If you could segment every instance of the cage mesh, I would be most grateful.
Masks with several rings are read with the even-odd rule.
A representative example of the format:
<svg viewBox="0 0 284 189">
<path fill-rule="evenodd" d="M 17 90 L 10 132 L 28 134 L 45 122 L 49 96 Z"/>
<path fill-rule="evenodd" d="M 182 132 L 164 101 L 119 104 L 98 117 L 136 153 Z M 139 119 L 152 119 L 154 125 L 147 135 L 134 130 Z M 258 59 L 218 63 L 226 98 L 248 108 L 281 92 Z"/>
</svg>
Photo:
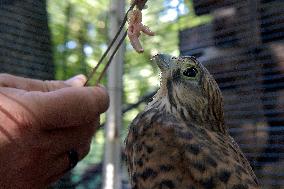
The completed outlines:
<svg viewBox="0 0 284 189">
<path fill-rule="evenodd" d="M 33 78 L 48 79 L 54 79 L 54 66 L 52 62 L 52 55 L 51 50 L 50 35 L 47 23 L 46 1 L 42 0 L 41 1 L 33 0 L 0 0 L 0 73 L 9 73 Z"/>
<path fill-rule="evenodd" d="M 195 12 L 199 15 L 208 14 L 212 15 L 213 19 L 211 23 L 197 27 L 186 29 L 180 32 L 180 51 L 182 55 L 193 55 L 198 57 L 215 77 L 223 93 L 225 102 L 225 110 L 226 122 L 229 127 L 230 133 L 236 140 L 249 160 L 263 188 L 283 188 L 284 184 L 284 105 L 283 91 L 284 77 L 284 40 L 284 1 L 238 0 L 219 1 L 211 0 L 198 0 L 194 1 Z"/>
</svg>

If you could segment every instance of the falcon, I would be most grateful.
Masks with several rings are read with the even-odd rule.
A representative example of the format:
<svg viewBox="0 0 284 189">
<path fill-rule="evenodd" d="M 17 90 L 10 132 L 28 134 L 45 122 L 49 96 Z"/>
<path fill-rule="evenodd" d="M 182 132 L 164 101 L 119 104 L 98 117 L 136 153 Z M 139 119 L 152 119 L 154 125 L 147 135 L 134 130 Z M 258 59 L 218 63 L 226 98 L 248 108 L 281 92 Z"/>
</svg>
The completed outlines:
<svg viewBox="0 0 284 189">
<path fill-rule="evenodd" d="M 221 92 L 216 82 L 204 66 L 191 56 L 174 57 L 164 54 L 158 54 L 151 59 L 157 64 L 161 71 L 161 82 L 160 87 L 153 99 L 137 117 L 133 121 L 130 126 L 126 141 L 125 151 L 129 175 L 132 189 L 225 189 L 256 189 L 260 188 L 256 177 L 249 163 L 235 141 L 229 134 L 224 121 L 223 101 Z"/>
</svg>

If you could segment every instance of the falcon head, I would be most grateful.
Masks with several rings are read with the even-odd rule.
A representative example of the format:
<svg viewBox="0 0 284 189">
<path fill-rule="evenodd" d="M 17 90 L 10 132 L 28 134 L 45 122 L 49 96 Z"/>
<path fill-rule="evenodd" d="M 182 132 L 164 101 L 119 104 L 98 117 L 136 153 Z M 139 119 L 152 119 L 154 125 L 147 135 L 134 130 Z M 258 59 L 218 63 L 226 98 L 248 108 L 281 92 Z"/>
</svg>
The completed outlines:
<svg viewBox="0 0 284 189">
<path fill-rule="evenodd" d="M 188 56 L 176 57 L 164 54 L 157 54 L 151 59 L 157 64 L 161 71 L 161 85 L 159 90 L 156 95 L 154 100 L 161 101 L 162 106 L 169 112 L 176 114 L 185 121 L 207 126 L 216 131 L 225 132 L 224 126 L 223 103 L 221 92 L 215 80 L 205 67 L 192 56 Z"/>
</svg>

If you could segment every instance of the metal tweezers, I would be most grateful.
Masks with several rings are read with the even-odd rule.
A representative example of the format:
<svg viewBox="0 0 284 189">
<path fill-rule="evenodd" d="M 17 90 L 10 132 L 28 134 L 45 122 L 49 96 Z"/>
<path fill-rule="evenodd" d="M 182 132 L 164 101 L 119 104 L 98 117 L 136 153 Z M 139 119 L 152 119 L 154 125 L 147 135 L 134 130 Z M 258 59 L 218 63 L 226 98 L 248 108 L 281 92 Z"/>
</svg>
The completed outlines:
<svg viewBox="0 0 284 189">
<path fill-rule="evenodd" d="M 98 68 L 105 58 L 111 49 L 121 33 L 127 21 L 128 17 L 128 13 L 137 5 L 139 9 L 143 9 L 147 1 L 147 0 L 142 1 L 143 3 L 138 5 L 139 0 L 135 0 L 125 14 L 124 18 L 120 27 L 118 31 L 113 39 L 107 49 L 102 56 L 97 64 L 93 69 L 91 73 L 88 75 L 87 80 L 84 85 L 85 86 L 87 85 L 90 80 L 97 71 Z M 122 44 L 127 35 L 127 30 L 126 30 L 116 46 L 105 66 L 103 70 L 100 74 L 95 84 L 95 85 L 99 84 L 106 71 L 115 55 L 117 51 Z"/>
</svg>

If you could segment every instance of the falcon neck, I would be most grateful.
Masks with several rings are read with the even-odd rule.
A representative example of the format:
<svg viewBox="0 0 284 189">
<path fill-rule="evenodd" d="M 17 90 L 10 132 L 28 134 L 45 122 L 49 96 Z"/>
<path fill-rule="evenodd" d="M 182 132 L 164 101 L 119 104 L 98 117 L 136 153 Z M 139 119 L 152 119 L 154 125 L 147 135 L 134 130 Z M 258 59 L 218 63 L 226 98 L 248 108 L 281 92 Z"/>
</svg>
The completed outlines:
<svg viewBox="0 0 284 189">
<path fill-rule="evenodd" d="M 201 126 L 213 131 L 224 133 L 227 133 L 227 129 L 225 128 L 224 121 L 216 120 L 212 119 L 212 116 L 210 116 L 210 111 L 206 108 L 202 108 L 201 112 L 200 109 L 183 105 L 179 103 L 178 99 L 171 99 L 168 94 L 164 91 L 160 89 L 156 94 L 151 102 L 146 106 L 145 111 L 154 108 L 162 112 L 173 115 L 180 120 L 184 121 L 188 125 L 195 125 L 199 127 Z"/>
</svg>

